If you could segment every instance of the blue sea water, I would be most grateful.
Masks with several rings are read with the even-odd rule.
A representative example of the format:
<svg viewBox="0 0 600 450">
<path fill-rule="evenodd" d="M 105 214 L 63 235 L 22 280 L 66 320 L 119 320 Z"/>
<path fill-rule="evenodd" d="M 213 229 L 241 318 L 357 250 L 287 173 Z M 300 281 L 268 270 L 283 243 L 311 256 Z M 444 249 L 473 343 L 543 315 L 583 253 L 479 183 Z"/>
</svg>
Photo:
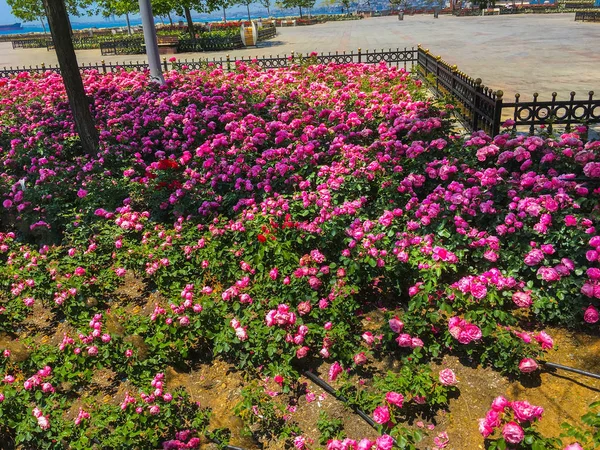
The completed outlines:
<svg viewBox="0 0 600 450">
<path fill-rule="evenodd" d="M 72 19 L 72 29 L 79 30 L 93 28 L 112 28 L 127 27 L 125 18 L 119 19 L 108 19 L 85 22 L 78 22 Z M 0 31 L 0 35 L 35 33 L 43 33 L 44 30 L 40 22 L 36 23 L 24 23 L 19 31 Z M 244 11 L 227 11 L 227 21 L 243 20 L 247 19 L 247 13 Z M 223 17 L 219 17 L 216 13 L 209 17 L 203 16 L 197 17 L 193 17 L 194 22 L 198 22 L 202 23 L 209 22 L 221 22 Z M 281 12 L 272 12 L 271 17 L 283 17 L 297 14 L 297 10 Z M 130 20 L 131 26 L 136 26 L 141 25 L 141 18 L 133 18 Z M 251 11 L 251 17 L 255 19 L 267 17 L 266 11 L 262 15 Z M 174 24 L 185 20 L 184 18 L 172 16 Z M 164 23 L 161 19 L 157 17 L 154 22 L 158 25 Z M 336 14 L 336 12 L 318 12 L 314 8 L 313 14 L 321 13 Z M 165 25 L 169 25 L 169 21 L 165 18 L 163 18 Z M 46 23 L 46 31 L 49 32 L 49 28 Z"/>
</svg>

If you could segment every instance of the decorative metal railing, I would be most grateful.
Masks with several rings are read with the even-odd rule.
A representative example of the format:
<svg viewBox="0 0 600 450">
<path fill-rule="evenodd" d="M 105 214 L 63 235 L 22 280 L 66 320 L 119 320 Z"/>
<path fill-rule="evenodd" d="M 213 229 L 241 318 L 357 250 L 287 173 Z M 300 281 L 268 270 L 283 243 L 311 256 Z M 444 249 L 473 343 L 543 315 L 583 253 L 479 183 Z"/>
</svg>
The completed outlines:
<svg viewBox="0 0 600 450">
<path fill-rule="evenodd" d="M 272 38 L 276 37 L 276 28 L 274 24 L 264 24 L 258 31 L 258 42 L 264 41 Z"/>
<path fill-rule="evenodd" d="M 417 69 L 422 76 L 430 86 L 438 95 L 451 97 L 457 104 L 455 111 L 459 119 L 468 130 L 482 130 L 495 135 L 499 132 L 502 109 L 503 91 L 494 91 L 490 88 L 483 85 L 481 79 L 474 79 L 459 71 L 456 65 L 450 65 L 437 56 L 432 55 L 429 50 L 418 47 L 418 62 Z"/>
<path fill-rule="evenodd" d="M 143 46 L 144 42 L 142 38 L 135 38 L 131 39 L 126 39 L 104 42 L 100 43 L 101 56 L 112 55 L 137 54 L 143 53 Z"/>
<path fill-rule="evenodd" d="M 529 102 L 522 102 L 520 94 L 515 94 L 515 102 L 502 104 L 504 109 L 512 112 L 512 118 L 515 122 L 514 127 L 521 126 L 529 126 L 531 134 L 534 132 L 535 126 L 545 125 L 551 133 L 553 125 L 566 125 L 566 129 L 570 129 L 572 125 L 581 124 L 595 124 L 600 123 L 600 98 L 594 98 L 594 91 L 589 91 L 587 99 L 575 99 L 577 93 L 571 92 L 568 100 L 557 100 L 557 93 L 553 91 L 551 100 L 547 101 L 540 101 L 538 92 L 533 94 L 533 100 Z"/>
<path fill-rule="evenodd" d="M 597 11 L 577 11 L 575 14 L 575 21 L 588 22 L 600 22 L 600 11 L 596 10 Z"/>
</svg>

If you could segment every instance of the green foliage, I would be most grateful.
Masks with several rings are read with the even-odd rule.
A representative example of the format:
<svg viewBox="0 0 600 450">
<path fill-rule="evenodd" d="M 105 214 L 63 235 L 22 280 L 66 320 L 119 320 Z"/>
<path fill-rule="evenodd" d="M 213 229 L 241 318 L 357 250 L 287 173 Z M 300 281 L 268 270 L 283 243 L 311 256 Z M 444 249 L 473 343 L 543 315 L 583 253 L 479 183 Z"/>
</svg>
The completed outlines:
<svg viewBox="0 0 600 450">
<path fill-rule="evenodd" d="M 565 423 L 561 424 L 562 428 L 566 431 L 560 436 L 568 439 L 565 440 L 570 443 L 574 439 L 586 450 L 592 450 L 600 447 L 600 402 L 594 402 L 589 405 L 589 411 L 581 417 L 582 424 L 575 425 L 571 423 Z"/>
<path fill-rule="evenodd" d="M 317 428 L 320 434 L 319 441 L 320 445 L 325 445 L 329 440 L 336 439 L 342 439 L 346 436 L 344 430 L 343 424 L 343 420 L 339 418 L 330 417 L 324 410 L 319 413 L 319 418 L 317 422 Z"/>
</svg>

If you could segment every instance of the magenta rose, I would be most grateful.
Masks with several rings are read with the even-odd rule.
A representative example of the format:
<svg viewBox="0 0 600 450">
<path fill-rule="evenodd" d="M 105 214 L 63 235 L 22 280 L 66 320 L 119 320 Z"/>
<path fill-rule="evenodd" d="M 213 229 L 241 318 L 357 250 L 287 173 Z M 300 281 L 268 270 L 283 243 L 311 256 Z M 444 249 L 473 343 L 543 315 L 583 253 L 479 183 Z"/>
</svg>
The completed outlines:
<svg viewBox="0 0 600 450">
<path fill-rule="evenodd" d="M 538 365 L 536 361 L 530 358 L 525 358 L 520 361 L 519 366 L 519 370 L 524 373 L 530 373 L 536 371 L 538 367 Z"/>
<path fill-rule="evenodd" d="M 391 329 L 394 333 L 400 333 L 402 330 L 404 326 L 403 322 L 398 319 L 398 317 L 393 318 L 389 320 L 389 325 Z"/>
<path fill-rule="evenodd" d="M 540 267 L 542 268 L 538 269 L 537 274 L 541 279 L 545 281 L 550 282 L 559 281 L 560 277 L 559 273 L 553 268 L 549 267 Z"/>
<path fill-rule="evenodd" d="M 506 442 L 512 444 L 517 444 L 521 442 L 524 438 L 524 432 L 520 425 L 512 421 L 505 424 L 502 431 L 502 434 Z"/>
<path fill-rule="evenodd" d="M 584 314 L 584 321 L 591 324 L 598 322 L 599 318 L 599 314 L 597 309 L 592 305 L 590 305 L 586 310 Z"/>
<path fill-rule="evenodd" d="M 484 438 L 486 438 L 493 433 L 494 430 L 485 419 L 479 419 L 479 431 Z"/>
<path fill-rule="evenodd" d="M 394 441 L 392 437 L 386 434 L 381 436 L 376 440 L 376 446 L 377 450 L 391 450 L 394 444 Z"/>
<path fill-rule="evenodd" d="M 520 308 L 527 308 L 531 306 L 532 302 L 530 292 L 515 292 L 512 297 L 513 302 Z"/>
<path fill-rule="evenodd" d="M 508 406 L 509 406 L 509 402 L 506 398 L 502 396 L 497 396 L 493 401 L 491 405 L 491 408 L 496 411 L 501 412 Z"/>
<path fill-rule="evenodd" d="M 450 386 L 454 385 L 458 382 L 454 373 L 451 369 L 445 369 L 439 372 L 439 380 L 442 385 L 446 386 Z"/>
<path fill-rule="evenodd" d="M 390 419 L 390 414 L 388 408 L 385 406 L 378 406 L 373 412 L 373 417 L 374 421 L 380 424 L 386 424 Z"/>
<path fill-rule="evenodd" d="M 513 408 L 515 418 L 520 422 L 532 421 L 532 420 L 541 418 L 543 412 L 543 408 L 538 406 L 532 405 L 526 401 L 515 401 L 511 403 L 512 410 Z"/>
<path fill-rule="evenodd" d="M 412 339 L 410 335 L 405 333 L 399 335 L 396 339 L 397 342 L 400 347 L 411 347 L 412 343 Z"/>
<path fill-rule="evenodd" d="M 565 447 L 564 450 L 584 450 L 582 446 L 578 443 L 576 442 L 577 443 L 570 444 Z"/>
<path fill-rule="evenodd" d="M 386 393 L 386 401 L 389 403 L 401 408 L 403 405 L 404 397 L 402 394 L 395 392 L 391 391 Z"/>
</svg>

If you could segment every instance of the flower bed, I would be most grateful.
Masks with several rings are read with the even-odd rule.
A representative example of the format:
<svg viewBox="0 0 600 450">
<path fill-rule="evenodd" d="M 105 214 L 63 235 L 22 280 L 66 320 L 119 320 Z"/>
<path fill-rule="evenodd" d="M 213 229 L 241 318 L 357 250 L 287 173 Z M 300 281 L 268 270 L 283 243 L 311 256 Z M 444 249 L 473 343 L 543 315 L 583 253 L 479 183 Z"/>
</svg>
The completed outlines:
<svg viewBox="0 0 600 450">
<path fill-rule="evenodd" d="M 300 448 L 309 445 L 293 416 L 299 397 L 309 394 L 297 383 L 300 371 L 322 364 L 335 386 L 352 403 L 371 414 L 384 436 L 360 442 L 361 448 L 391 449 L 394 438 L 406 448 L 418 448 L 423 433 L 405 425 L 422 407 L 435 414 L 457 393 L 453 371 L 434 371 L 428 363 L 448 354 L 463 356 L 511 376 L 532 377 L 554 342 L 543 326 L 551 324 L 597 331 L 600 290 L 600 237 L 597 233 L 598 141 L 584 144 L 576 133 L 554 137 L 474 134 L 465 138 L 451 133 L 450 106 L 431 103 L 419 83 L 401 69 L 362 65 L 309 65 L 266 71 L 239 63 L 235 71 L 168 72 L 164 88 L 153 84 L 144 73 L 125 72 L 103 75 L 88 70 L 84 79 L 102 141 L 99 155 L 82 156 L 60 77 L 51 73 L 0 80 L 0 161 L 4 169 L 0 182 L 3 213 L 0 217 L 0 332 L 25 344 L 24 356 L 7 345 L 1 358 L 0 438 L 30 448 L 62 448 L 63 440 L 75 448 L 117 448 L 125 442 L 139 447 L 194 448 L 208 431 L 208 412 L 195 404 L 184 390 L 171 391 L 164 374 L 168 367 L 193 368 L 199 359 L 222 357 L 266 383 L 245 389 L 238 413 L 268 435 L 286 439 Z M 519 419 L 522 403 L 503 404 L 502 417 L 489 417 L 481 431 L 488 437 L 499 426 L 507 443 L 535 442 L 536 448 L 556 448 L 557 442 L 534 433 L 533 417 Z M 142 282 L 155 298 L 140 312 L 114 294 L 127 278 Z M 106 372 L 119 383 L 120 398 L 103 406 L 98 401 L 94 377 Z M 331 448 L 354 447 L 359 443 L 336 441 L 336 424 L 324 418 L 319 429 Z M 389 357 L 399 362 L 399 372 L 364 370 L 370 363 Z M 41 311 L 51 329 L 33 326 L 34 311 Z M 443 432 L 435 441 L 439 449 L 448 443 Z"/>
</svg>

